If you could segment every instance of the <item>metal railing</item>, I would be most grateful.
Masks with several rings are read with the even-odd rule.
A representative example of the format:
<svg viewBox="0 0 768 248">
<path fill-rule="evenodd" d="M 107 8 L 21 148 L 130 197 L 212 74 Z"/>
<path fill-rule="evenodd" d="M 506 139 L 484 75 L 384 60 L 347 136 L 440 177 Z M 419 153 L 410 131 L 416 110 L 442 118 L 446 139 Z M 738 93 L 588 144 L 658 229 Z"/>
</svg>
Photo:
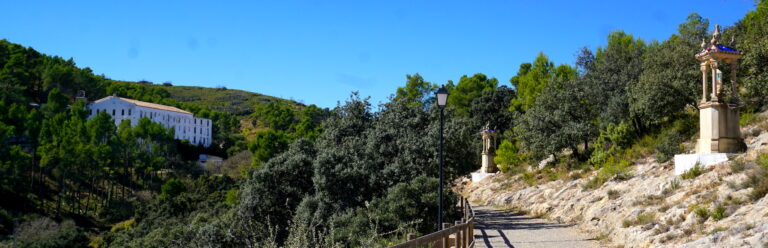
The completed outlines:
<svg viewBox="0 0 768 248">
<path fill-rule="evenodd" d="M 414 237 L 409 233 L 407 241 L 391 247 L 392 248 L 413 248 L 422 247 L 445 248 L 455 247 L 456 248 L 471 248 L 475 246 L 474 231 L 474 212 L 467 199 L 462 197 L 459 204 L 464 217 L 461 221 L 456 221 L 455 225 L 451 225 L 450 223 L 443 223 L 443 229 L 440 231 L 432 233 L 419 237 Z"/>
</svg>

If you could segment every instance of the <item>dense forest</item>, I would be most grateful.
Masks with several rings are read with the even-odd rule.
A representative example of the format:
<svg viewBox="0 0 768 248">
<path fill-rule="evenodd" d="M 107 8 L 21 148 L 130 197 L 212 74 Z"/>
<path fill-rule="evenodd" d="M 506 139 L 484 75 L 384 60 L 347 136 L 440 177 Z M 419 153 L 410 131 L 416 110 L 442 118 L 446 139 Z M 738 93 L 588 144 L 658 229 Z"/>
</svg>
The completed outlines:
<svg viewBox="0 0 768 248">
<path fill-rule="evenodd" d="M 44 55 L 32 49 L 4 40 L 0 44 L 0 163 L 0 244 L 35 247 L 377 247 L 401 242 L 407 233 L 426 234 L 436 229 L 438 114 L 433 92 L 439 87 L 418 74 L 408 75 L 392 97 L 374 111 L 368 99 L 354 92 L 333 110 L 224 88 L 212 89 L 174 86 L 170 83 L 116 81 L 76 66 L 75 61 Z M 556 65 L 542 52 L 529 63 L 522 63 L 508 87 L 481 73 L 445 83 L 449 93 L 445 131 L 447 183 L 451 183 L 479 167 L 479 130 L 487 124 L 502 134 L 496 161 L 504 173 L 519 174 L 529 183 L 595 174 L 585 189 L 599 187 L 603 182 L 631 177 L 627 170 L 638 157 L 652 155 L 663 161 L 682 151 L 680 144 L 694 137 L 697 105 L 701 91 L 699 66 L 694 56 L 712 28 L 708 20 L 694 13 L 681 23 L 676 34 L 663 41 L 644 41 L 622 31 L 611 32 L 604 47 L 578 49 L 574 63 Z M 214 121 L 214 144 L 211 148 L 194 147 L 184 140 L 173 140 L 173 131 L 145 119 L 135 124 L 124 122 L 117 127 L 106 113 L 86 120 L 86 103 L 75 96 L 82 90 L 91 100 L 110 95 L 175 106 Z M 723 30 L 722 42 L 736 38 L 733 46 L 743 52 L 738 78 L 740 99 L 726 99 L 742 106 L 742 121 L 749 122 L 751 114 L 764 106 L 768 89 L 768 4 L 765 0 L 741 20 Z M 219 167 L 201 166 L 195 159 L 202 153 L 224 157 L 224 163 Z M 452 206 L 458 196 L 446 187 L 445 210 L 450 218 L 457 217 Z M 544 168 L 536 165 L 548 156 L 552 162 Z"/>
</svg>

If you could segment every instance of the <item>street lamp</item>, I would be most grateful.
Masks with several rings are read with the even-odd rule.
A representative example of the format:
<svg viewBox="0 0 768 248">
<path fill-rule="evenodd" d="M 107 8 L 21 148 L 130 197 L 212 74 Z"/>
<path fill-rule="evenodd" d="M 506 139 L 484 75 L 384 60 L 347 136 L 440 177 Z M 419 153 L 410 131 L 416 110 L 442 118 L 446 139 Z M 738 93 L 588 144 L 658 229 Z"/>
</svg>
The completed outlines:
<svg viewBox="0 0 768 248">
<path fill-rule="evenodd" d="M 439 170 L 438 207 L 438 225 L 437 229 L 438 231 L 442 230 L 442 226 L 443 220 L 442 221 L 443 213 L 442 214 L 443 208 L 442 206 L 443 202 L 443 166 L 444 162 L 443 151 L 443 122 L 444 124 L 443 115 L 444 107 L 446 106 L 449 93 L 443 85 L 436 91 L 437 103 L 440 109 L 440 126 L 439 131 L 440 135 L 439 140 Z"/>
</svg>

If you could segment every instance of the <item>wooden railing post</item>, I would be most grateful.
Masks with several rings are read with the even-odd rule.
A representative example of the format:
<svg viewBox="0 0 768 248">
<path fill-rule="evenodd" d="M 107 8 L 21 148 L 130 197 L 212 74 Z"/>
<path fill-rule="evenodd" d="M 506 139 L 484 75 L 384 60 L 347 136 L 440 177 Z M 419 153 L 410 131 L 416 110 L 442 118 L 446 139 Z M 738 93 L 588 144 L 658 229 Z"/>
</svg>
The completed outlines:
<svg viewBox="0 0 768 248">
<path fill-rule="evenodd" d="M 454 232 L 455 242 L 455 246 L 456 248 L 460 248 L 464 247 L 463 242 L 463 230 L 460 228 L 456 230 L 455 234 Z M 457 220 L 459 221 L 455 221 L 455 225 L 457 226 L 462 224 L 464 222 L 461 220 Z"/>
<path fill-rule="evenodd" d="M 474 228 L 474 213 L 467 199 L 462 197 L 460 203 L 455 207 L 460 207 L 464 217 L 459 221 L 455 221 L 455 226 L 450 223 L 441 223 L 442 230 L 419 237 L 414 234 L 410 233 L 406 235 L 407 241 L 397 245 L 393 246 L 393 248 L 412 248 L 428 246 L 435 248 L 447 248 L 451 247 L 462 248 L 474 248 L 475 243 Z"/>
<path fill-rule="evenodd" d="M 451 247 L 450 238 L 450 233 L 444 232 L 442 236 L 443 244 L 442 248 L 449 248 Z M 447 229 L 451 227 L 451 224 L 449 223 L 443 223 L 443 230 Z"/>
</svg>

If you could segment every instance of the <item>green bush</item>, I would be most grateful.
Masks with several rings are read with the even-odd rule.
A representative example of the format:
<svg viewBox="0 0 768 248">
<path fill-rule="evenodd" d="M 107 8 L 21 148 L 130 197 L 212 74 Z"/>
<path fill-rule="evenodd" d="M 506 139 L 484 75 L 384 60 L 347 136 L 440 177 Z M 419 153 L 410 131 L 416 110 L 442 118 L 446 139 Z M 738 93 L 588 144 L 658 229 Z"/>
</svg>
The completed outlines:
<svg viewBox="0 0 768 248">
<path fill-rule="evenodd" d="M 704 173 L 705 171 L 701 165 L 697 162 L 692 168 L 680 175 L 682 179 L 693 179 Z"/>
<path fill-rule="evenodd" d="M 174 178 L 167 180 L 161 187 L 161 191 L 160 198 L 162 199 L 166 199 L 170 197 L 174 197 L 179 195 L 185 191 L 186 191 L 186 187 L 184 183 L 180 180 L 175 178 Z"/>
<path fill-rule="evenodd" d="M 226 195 L 226 198 L 225 203 L 231 206 L 235 206 L 237 203 L 239 199 L 238 196 L 238 189 L 234 188 L 234 189 L 229 190 Z"/>
<path fill-rule="evenodd" d="M 740 126 L 745 126 L 754 123 L 759 120 L 759 114 L 757 114 L 759 111 L 759 107 L 760 106 L 752 104 L 754 105 L 748 105 L 742 108 L 740 112 L 740 117 L 739 122 Z"/>
<path fill-rule="evenodd" d="M 659 142 L 653 147 L 657 152 L 656 159 L 660 162 L 665 162 L 672 158 L 676 154 L 682 153 L 683 149 L 682 143 L 686 140 L 680 133 L 673 129 L 669 130 L 666 130 L 659 135 Z"/>
<path fill-rule="evenodd" d="M 703 220 L 706 221 L 710 216 L 711 215 L 709 211 L 706 207 L 698 206 L 693 210 L 695 214 Z"/>
<path fill-rule="evenodd" d="M 632 139 L 632 126 L 625 122 L 622 122 L 617 125 L 609 124 L 605 130 L 601 130 L 600 135 L 596 140 L 592 154 L 589 160 L 590 164 L 595 165 L 600 165 L 606 162 L 609 157 L 619 152 L 623 148 L 627 147 L 630 143 Z"/>
<path fill-rule="evenodd" d="M 597 175 L 596 175 L 589 181 L 584 185 L 584 188 L 591 189 L 597 188 L 601 186 L 606 182 L 613 179 L 620 180 L 627 180 L 633 176 L 630 169 L 631 162 L 625 159 L 621 159 L 618 161 L 614 161 L 615 157 L 611 156 L 606 162 L 606 165 L 598 171 Z"/>
<path fill-rule="evenodd" d="M 496 152 L 496 156 L 493 161 L 498 165 L 501 172 L 506 173 L 510 173 L 515 174 L 521 172 L 520 164 L 524 159 L 520 153 L 517 144 L 514 143 L 507 140 L 503 140 Z"/>
<path fill-rule="evenodd" d="M 522 177 L 524 182 L 525 182 L 530 186 L 532 186 L 536 184 L 536 178 L 534 174 L 530 172 L 524 172 Z"/>
<path fill-rule="evenodd" d="M 714 219 L 712 220 L 718 221 L 728 216 L 725 215 L 726 208 L 722 206 L 718 205 L 714 210 L 711 216 Z"/>
</svg>

